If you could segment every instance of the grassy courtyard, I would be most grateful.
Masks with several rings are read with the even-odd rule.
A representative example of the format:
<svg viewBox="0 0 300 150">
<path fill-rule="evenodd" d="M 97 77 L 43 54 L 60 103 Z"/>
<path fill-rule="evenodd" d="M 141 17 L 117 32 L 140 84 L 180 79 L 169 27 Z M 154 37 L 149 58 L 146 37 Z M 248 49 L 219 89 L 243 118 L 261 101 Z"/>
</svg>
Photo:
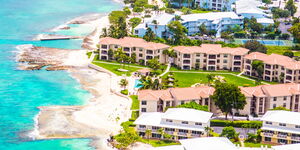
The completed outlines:
<svg viewBox="0 0 300 150">
<path fill-rule="evenodd" d="M 184 73 L 174 72 L 174 78 L 178 80 L 178 86 L 181 87 L 189 87 L 197 83 L 204 83 L 202 84 L 208 83 L 208 81 L 207 77 L 208 73 L 188 73 L 182 72 Z M 217 76 L 222 76 L 228 83 L 232 83 L 235 84 L 239 86 L 255 86 L 255 82 L 251 80 L 245 79 L 234 75 L 226 74 L 222 74 L 215 72 L 217 73 L 212 73 Z"/>
<path fill-rule="evenodd" d="M 271 54 L 273 53 L 283 55 L 284 52 L 292 49 L 290 48 L 292 47 L 286 46 L 266 46 L 267 48 L 267 54 Z M 300 56 L 300 51 L 293 51 L 295 56 Z"/>
</svg>

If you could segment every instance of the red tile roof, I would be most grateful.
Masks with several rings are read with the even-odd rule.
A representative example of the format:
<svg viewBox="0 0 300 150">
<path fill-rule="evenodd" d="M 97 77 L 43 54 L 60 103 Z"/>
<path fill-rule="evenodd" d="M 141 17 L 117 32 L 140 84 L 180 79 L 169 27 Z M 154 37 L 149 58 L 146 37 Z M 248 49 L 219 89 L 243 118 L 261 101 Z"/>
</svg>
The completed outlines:
<svg viewBox="0 0 300 150">
<path fill-rule="evenodd" d="M 188 54 L 197 53 L 215 54 L 224 54 L 241 55 L 246 55 L 249 51 L 250 50 L 240 47 L 236 48 L 222 47 L 222 45 L 218 44 L 203 44 L 200 46 L 178 46 L 174 47 L 174 50 L 183 53 L 190 53 Z"/>
<path fill-rule="evenodd" d="M 140 38 L 126 37 L 119 39 L 117 39 L 109 37 L 103 37 L 105 38 L 100 38 L 99 44 L 104 44 L 111 45 L 109 44 L 119 45 L 123 47 L 138 47 L 146 49 L 154 50 L 161 49 L 169 48 L 171 46 L 169 46 L 165 44 L 160 43 L 148 42 L 143 39 Z"/>
</svg>

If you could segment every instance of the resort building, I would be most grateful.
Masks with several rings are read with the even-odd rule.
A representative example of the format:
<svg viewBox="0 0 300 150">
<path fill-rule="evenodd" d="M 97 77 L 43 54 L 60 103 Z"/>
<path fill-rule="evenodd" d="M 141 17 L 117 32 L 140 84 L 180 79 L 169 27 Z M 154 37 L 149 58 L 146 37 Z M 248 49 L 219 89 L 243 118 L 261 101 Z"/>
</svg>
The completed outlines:
<svg viewBox="0 0 300 150">
<path fill-rule="evenodd" d="M 263 143 L 278 144 L 289 144 L 300 143 L 300 113 L 298 112 L 282 111 L 268 111 L 261 119 L 263 122 L 262 130 L 261 134 Z"/>
<path fill-rule="evenodd" d="M 149 28 L 155 33 L 157 37 L 163 38 L 167 38 L 169 35 L 168 29 L 167 26 L 170 22 L 174 20 L 175 16 L 176 15 L 165 13 L 161 13 L 163 14 L 154 15 L 153 17 L 149 18 L 145 18 L 144 22 L 140 24 L 136 27 L 135 27 L 134 31 L 134 35 L 136 35 L 140 37 L 142 37 L 146 34 L 147 28 Z"/>
<path fill-rule="evenodd" d="M 170 46 L 164 44 L 151 42 L 148 42 L 140 38 L 125 37 L 121 39 L 117 39 L 109 37 L 104 37 L 106 38 L 100 38 L 99 47 L 99 59 L 105 60 L 109 60 L 109 50 L 115 51 L 119 49 L 122 49 L 124 53 L 128 56 L 130 56 L 134 54 L 136 55 L 136 62 L 143 62 L 143 64 L 146 64 L 148 60 L 155 58 L 157 58 L 158 59 L 160 63 L 165 63 L 165 59 L 162 52 L 170 47 Z"/>
<path fill-rule="evenodd" d="M 292 83 L 288 83 L 286 84 L 266 85 L 262 85 L 254 87 L 240 87 L 241 91 L 246 97 L 247 104 L 246 105 L 243 110 L 238 111 L 240 114 L 261 115 L 265 114 L 268 110 L 281 106 L 291 110 L 291 111 L 298 112 L 300 111 L 299 108 L 300 86 L 300 84 Z"/>
<path fill-rule="evenodd" d="M 138 98 L 140 102 L 140 114 L 144 113 L 145 112 L 162 112 L 166 110 L 166 108 L 175 106 L 194 101 L 199 104 L 204 106 L 205 104 L 211 110 L 209 111 L 214 111 L 215 107 L 210 105 L 212 105 L 209 96 L 213 94 L 215 88 L 207 86 L 202 86 L 200 87 L 176 88 L 172 88 L 164 90 L 142 90 L 138 91 Z"/>
<path fill-rule="evenodd" d="M 256 76 L 255 72 L 252 68 L 252 62 L 256 60 L 261 61 L 264 63 L 264 71 L 262 76 L 263 80 L 268 81 L 279 81 L 285 83 L 297 82 L 296 83 L 300 82 L 300 62 L 286 56 L 275 54 L 273 54 L 269 55 L 258 52 L 254 52 L 244 57 L 244 74 L 250 76 Z"/>
<path fill-rule="evenodd" d="M 222 45 L 218 44 L 203 44 L 200 46 L 177 46 L 173 48 L 177 54 L 177 58 L 175 58 L 174 64 L 178 67 L 185 70 L 189 70 L 193 68 L 195 69 L 212 70 L 220 70 L 241 71 L 243 68 L 243 58 L 248 54 L 249 50 L 241 47 L 237 48 L 222 47 Z"/>
<path fill-rule="evenodd" d="M 257 22 L 265 26 L 272 24 L 274 24 L 274 22 L 272 18 L 272 15 L 270 10 L 264 10 L 258 7 L 263 7 L 265 6 L 261 1 L 257 0 L 237 0 L 234 6 L 233 7 L 235 10 L 237 15 L 243 18 L 249 18 L 247 19 L 256 18 Z"/>
<path fill-rule="evenodd" d="M 227 138 L 223 137 L 202 137 L 204 138 L 199 138 L 187 139 L 181 140 L 179 141 L 184 148 L 184 150 L 197 150 L 200 148 L 204 150 L 238 150 L 238 147 L 234 144 Z"/>
<path fill-rule="evenodd" d="M 178 0 L 169 0 L 171 6 L 176 7 L 189 7 L 193 6 L 202 8 L 206 9 L 222 11 L 230 11 L 232 10 L 232 6 L 231 5 L 237 0 L 200 0 L 186 1 L 182 1 L 180 4 Z"/>
<path fill-rule="evenodd" d="M 290 111 L 299 112 L 300 110 L 299 106 L 300 88 L 300 84 L 292 83 L 287 84 L 267 85 L 262 85 L 254 87 L 240 87 L 242 93 L 245 95 L 247 103 L 243 110 L 234 112 L 243 115 L 251 115 L 255 116 L 258 115 L 260 116 L 265 114 L 269 110 L 280 106 L 292 110 Z M 199 104 L 204 106 L 208 106 L 209 110 L 216 114 L 220 112 L 209 97 L 214 93 L 214 87 L 204 86 L 199 87 L 178 88 L 174 88 L 163 90 L 142 90 L 138 91 L 138 98 L 140 101 L 140 114 L 147 112 L 162 112 L 168 107 L 172 107 L 189 102 L 194 101 Z"/>
<path fill-rule="evenodd" d="M 272 146 L 272 149 L 275 150 L 300 150 L 300 144 L 288 144 L 286 145 Z"/>
<path fill-rule="evenodd" d="M 209 13 L 202 13 L 183 15 L 181 16 L 182 20 L 182 24 L 188 29 L 188 35 L 192 35 L 198 33 L 199 33 L 199 25 L 200 27 L 203 23 L 206 26 L 207 30 L 213 30 L 217 31 L 216 36 L 219 37 L 221 36 L 221 32 L 225 30 L 230 26 L 234 26 L 236 25 L 243 26 L 243 18 L 239 17 L 236 13 L 232 12 L 211 12 Z"/>
<path fill-rule="evenodd" d="M 161 130 L 167 134 L 172 135 L 172 139 L 178 141 L 176 140 L 191 138 L 200 137 L 205 134 L 205 127 L 210 127 L 210 119 L 213 114 L 209 112 L 202 111 L 193 109 L 181 108 L 169 108 L 165 113 L 159 112 L 150 112 L 141 114 L 134 123 L 136 126 L 136 130 L 140 136 L 148 138 L 159 138 L 157 139 L 165 138 L 161 134 Z M 151 135 L 146 134 L 147 130 L 151 130 Z"/>
</svg>

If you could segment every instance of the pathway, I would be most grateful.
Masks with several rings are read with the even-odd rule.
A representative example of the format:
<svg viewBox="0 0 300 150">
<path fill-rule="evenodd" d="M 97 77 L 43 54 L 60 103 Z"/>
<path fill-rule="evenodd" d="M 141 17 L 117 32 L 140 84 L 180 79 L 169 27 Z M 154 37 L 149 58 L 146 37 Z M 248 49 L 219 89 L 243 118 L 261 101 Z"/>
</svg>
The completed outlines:
<svg viewBox="0 0 300 150">
<path fill-rule="evenodd" d="M 108 64 L 117 65 L 121 65 L 123 64 L 110 62 L 98 61 L 92 61 L 94 62 Z M 132 65 L 129 64 L 130 67 L 139 68 L 148 68 L 146 67 L 136 66 Z M 126 65 L 128 65 L 127 63 Z"/>
<path fill-rule="evenodd" d="M 171 63 L 169 63 L 165 71 L 166 72 L 164 72 L 160 75 L 159 76 L 159 77 L 163 77 L 166 73 L 168 73 L 171 67 Z"/>
</svg>

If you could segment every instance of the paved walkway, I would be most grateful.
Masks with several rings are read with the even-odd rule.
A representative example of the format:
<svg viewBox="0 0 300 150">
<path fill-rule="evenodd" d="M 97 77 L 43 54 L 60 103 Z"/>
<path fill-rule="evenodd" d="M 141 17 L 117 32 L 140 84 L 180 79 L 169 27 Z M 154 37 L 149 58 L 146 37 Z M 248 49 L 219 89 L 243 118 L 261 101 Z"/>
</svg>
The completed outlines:
<svg viewBox="0 0 300 150">
<path fill-rule="evenodd" d="M 165 71 L 166 72 L 164 72 L 160 75 L 159 76 L 159 77 L 163 77 L 166 73 L 168 73 L 171 67 L 171 63 L 169 63 Z"/>
</svg>

